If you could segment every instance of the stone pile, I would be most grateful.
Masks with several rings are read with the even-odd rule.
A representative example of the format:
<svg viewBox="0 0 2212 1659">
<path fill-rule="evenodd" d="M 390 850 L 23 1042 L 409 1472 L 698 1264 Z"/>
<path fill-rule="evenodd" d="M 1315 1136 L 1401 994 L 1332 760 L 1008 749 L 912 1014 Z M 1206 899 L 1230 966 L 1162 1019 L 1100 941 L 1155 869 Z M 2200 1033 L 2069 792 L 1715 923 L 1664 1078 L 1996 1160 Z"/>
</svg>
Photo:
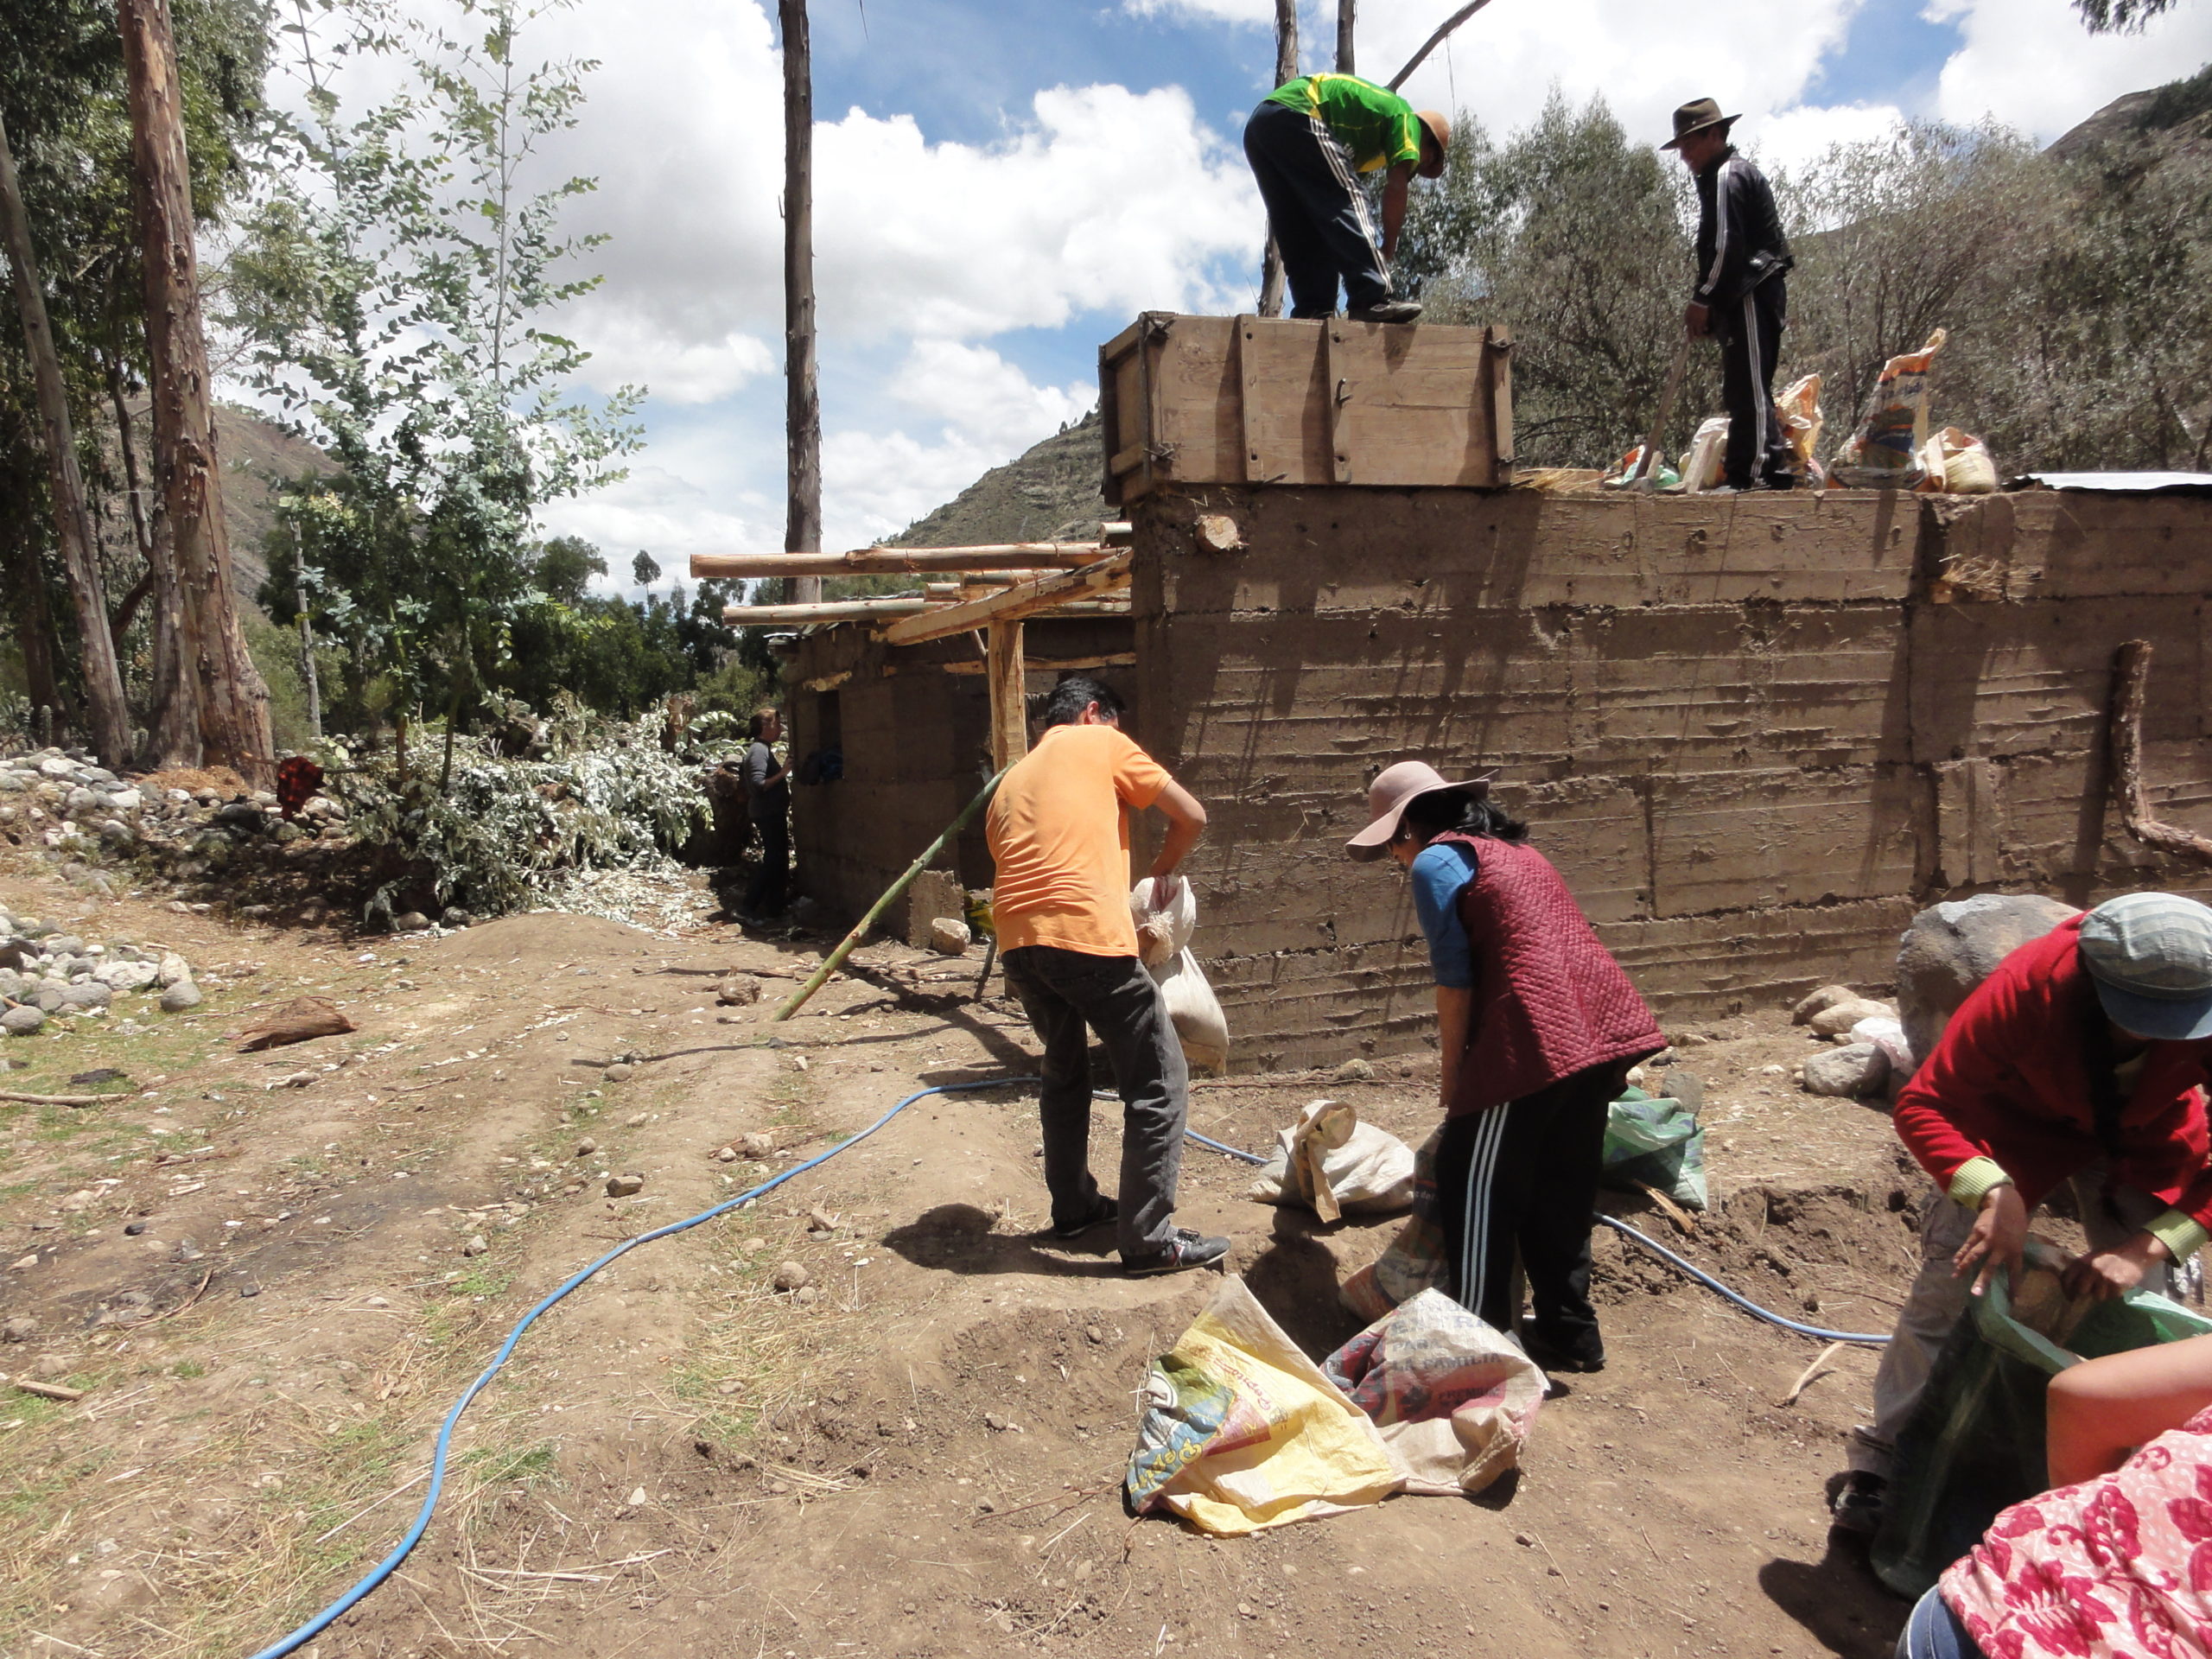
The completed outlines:
<svg viewBox="0 0 2212 1659">
<path fill-rule="evenodd" d="M 103 849 L 155 856 L 171 876 L 188 880 L 219 875 L 238 867 L 343 849 L 349 839 L 344 804 L 322 794 L 308 799 L 293 822 L 282 818 L 273 792 L 161 787 L 159 773 L 134 784 L 77 753 L 50 748 L 0 759 L 0 839 L 64 857 L 92 858 Z"/>
<path fill-rule="evenodd" d="M 189 963 L 180 953 L 130 942 L 92 943 L 30 915 L 16 915 L 0 906 L 0 1036 L 36 1036 L 54 1023 L 104 1016 L 115 1010 L 119 998 L 126 1009 L 177 1013 L 196 1007 L 201 1000 Z"/>
</svg>

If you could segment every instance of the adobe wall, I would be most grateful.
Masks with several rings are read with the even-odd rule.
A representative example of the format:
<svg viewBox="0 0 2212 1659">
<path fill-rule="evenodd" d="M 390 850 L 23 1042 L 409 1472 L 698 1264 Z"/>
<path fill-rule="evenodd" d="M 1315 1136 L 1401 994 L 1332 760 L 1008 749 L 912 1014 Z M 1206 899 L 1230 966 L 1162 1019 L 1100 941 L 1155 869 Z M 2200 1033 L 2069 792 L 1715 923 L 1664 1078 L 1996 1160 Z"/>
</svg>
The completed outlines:
<svg viewBox="0 0 2212 1659">
<path fill-rule="evenodd" d="M 1455 777 L 1490 770 L 1666 1024 L 1787 1001 L 1827 979 L 1887 983 L 1899 931 L 1923 904 L 1990 888 L 2043 890 L 2081 905 L 2127 887 L 2205 890 L 2207 873 L 2155 857 L 2124 836 L 2106 798 L 2103 731 L 2113 649 L 2132 637 L 2155 642 L 2145 760 L 2158 816 L 2212 832 L 2212 743 L 2202 683 L 2207 594 L 2212 594 L 2212 500 L 2040 493 L 1974 499 L 1845 492 L 1716 499 L 1282 487 L 1167 493 L 1135 505 L 1139 738 L 1208 804 L 1212 823 L 1192 866 L 1203 918 L 1198 947 L 1228 1009 L 1239 1068 L 1295 1066 L 1419 1046 L 1431 1022 L 1425 955 L 1395 865 L 1351 865 L 1340 842 L 1363 823 L 1365 782 L 1382 763 L 1421 757 Z M 1190 527 L 1199 512 L 1229 513 L 1246 545 L 1230 555 L 1198 551 Z"/>
<path fill-rule="evenodd" d="M 822 901 L 832 915 L 856 919 L 976 794 L 990 773 L 988 697 L 983 675 L 950 667 L 981 666 L 973 634 L 896 649 L 883 645 L 865 626 L 843 625 L 808 631 L 798 639 L 790 669 L 791 753 L 801 757 L 834 743 L 842 750 L 844 775 L 839 783 L 793 790 L 793 823 L 798 889 Z M 1025 626 L 1026 652 L 1034 663 L 1130 652 L 1132 624 L 1126 617 L 1035 620 Z M 994 874 L 979 821 L 937 864 L 971 889 L 989 887 Z M 1132 667 L 1085 668 L 1137 704 L 1138 688 Z M 1032 693 L 1050 689 L 1057 671 L 1042 666 L 1028 675 Z M 907 932 L 903 910 L 886 918 L 890 932 Z"/>
</svg>

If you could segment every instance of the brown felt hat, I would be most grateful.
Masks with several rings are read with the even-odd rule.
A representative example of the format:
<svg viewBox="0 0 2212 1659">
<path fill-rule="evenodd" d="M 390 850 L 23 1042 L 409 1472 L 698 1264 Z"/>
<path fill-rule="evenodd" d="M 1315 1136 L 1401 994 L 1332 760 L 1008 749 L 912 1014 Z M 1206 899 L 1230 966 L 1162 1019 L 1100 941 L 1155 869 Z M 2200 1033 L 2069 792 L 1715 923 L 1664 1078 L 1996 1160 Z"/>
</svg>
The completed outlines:
<svg viewBox="0 0 2212 1659">
<path fill-rule="evenodd" d="M 1449 122 L 1442 113 L 1432 110 L 1416 111 L 1416 118 L 1424 125 L 1437 148 L 1437 157 L 1433 166 L 1425 159 L 1416 170 L 1421 176 L 1435 178 L 1443 173 L 1451 140 Z"/>
<path fill-rule="evenodd" d="M 1409 760 L 1395 763 L 1378 774 L 1369 788 L 1370 824 L 1346 842 L 1346 852 L 1356 861 L 1367 861 L 1379 857 L 1395 836 L 1407 805 L 1420 796 L 1442 790 L 1459 789 L 1485 793 L 1495 773 L 1468 780 L 1452 782 L 1423 761 Z"/>
<path fill-rule="evenodd" d="M 1673 114 L 1674 137 L 1660 147 L 1669 149 L 1677 149 L 1681 140 L 1694 133 L 1715 126 L 1726 128 L 1740 118 L 1740 115 L 1723 115 L 1717 101 L 1708 98 L 1694 100 L 1678 108 Z"/>
</svg>

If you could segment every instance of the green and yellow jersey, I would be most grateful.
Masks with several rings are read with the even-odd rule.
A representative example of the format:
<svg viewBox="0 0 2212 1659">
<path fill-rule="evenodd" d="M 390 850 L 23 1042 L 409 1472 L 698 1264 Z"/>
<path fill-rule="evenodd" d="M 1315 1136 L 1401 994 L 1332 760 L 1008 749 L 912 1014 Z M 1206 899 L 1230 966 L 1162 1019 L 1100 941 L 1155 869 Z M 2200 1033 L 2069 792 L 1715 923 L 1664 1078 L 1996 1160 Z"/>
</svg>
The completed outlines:
<svg viewBox="0 0 2212 1659">
<path fill-rule="evenodd" d="M 1410 103 L 1385 88 L 1352 75 L 1321 73 L 1292 80 L 1268 95 L 1268 100 L 1307 115 L 1318 116 L 1346 146 L 1360 172 L 1369 172 L 1399 162 L 1419 167 L 1424 129 Z"/>
</svg>

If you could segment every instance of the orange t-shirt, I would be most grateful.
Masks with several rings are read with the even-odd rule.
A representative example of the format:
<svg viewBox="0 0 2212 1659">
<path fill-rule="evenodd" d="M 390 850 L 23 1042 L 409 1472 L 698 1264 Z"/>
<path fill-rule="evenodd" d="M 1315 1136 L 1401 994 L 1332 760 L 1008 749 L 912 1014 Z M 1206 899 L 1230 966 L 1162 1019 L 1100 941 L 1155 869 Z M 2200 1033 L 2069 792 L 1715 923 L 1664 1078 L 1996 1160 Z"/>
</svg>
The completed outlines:
<svg viewBox="0 0 2212 1659">
<path fill-rule="evenodd" d="M 1090 955 L 1135 957 L 1139 950 L 1128 899 L 1130 882 L 1127 808 L 1150 806 L 1171 780 L 1168 772 L 1116 727 L 1067 724 L 1047 729 L 1034 749 L 1006 774 L 988 810 L 987 840 L 996 867 L 992 912 L 1001 950 L 1045 944 Z"/>
</svg>

